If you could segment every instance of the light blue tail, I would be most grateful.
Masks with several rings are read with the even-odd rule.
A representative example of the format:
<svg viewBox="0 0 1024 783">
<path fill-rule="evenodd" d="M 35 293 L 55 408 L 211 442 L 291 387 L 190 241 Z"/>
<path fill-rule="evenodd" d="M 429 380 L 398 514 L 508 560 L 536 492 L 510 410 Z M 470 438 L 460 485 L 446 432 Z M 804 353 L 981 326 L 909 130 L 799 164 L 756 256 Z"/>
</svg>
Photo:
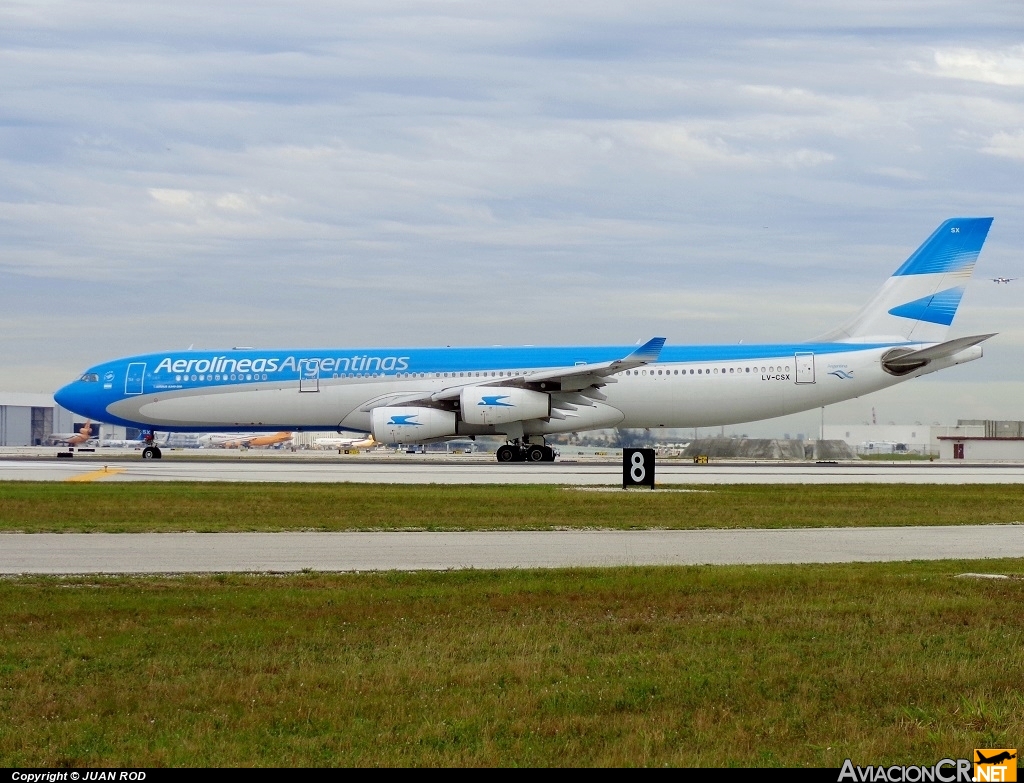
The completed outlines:
<svg viewBox="0 0 1024 783">
<path fill-rule="evenodd" d="M 862 311 L 840 328 L 818 339 L 827 341 L 862 342 L 881 340 L 904 340 L 918 342 L 942 342 L 955 315 L 992 222 L 993 217 L 979 218 L 953 218 L 942 223 L 936 230 L 897 270 Z"/>
</svg>

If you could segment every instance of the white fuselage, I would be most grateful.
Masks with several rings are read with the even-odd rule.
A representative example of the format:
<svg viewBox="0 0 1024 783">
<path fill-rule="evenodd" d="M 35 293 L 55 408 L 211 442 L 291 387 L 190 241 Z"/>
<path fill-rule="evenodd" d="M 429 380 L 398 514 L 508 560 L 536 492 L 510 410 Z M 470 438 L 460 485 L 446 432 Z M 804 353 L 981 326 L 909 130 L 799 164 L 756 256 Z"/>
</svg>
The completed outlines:
<svg viewBox="0 0 1024 783">
<path fill-rule="evenodd" d="M 883 370 L 880 359 L 893 345 L 859 348 L 846 345 L 834 352 L 816 350 L 745 359 L 717 358 L 711 354 L 699 361 L 660 361 L 610 376 L 600 390 L 606 399 L 583 405 L 565 404 L 560 416 L 524 421 L 524 434 L 546 434 L 612 427 L 681 427 L 710 426 L 758 420 L 810 409 L 871 393 L 911 378 L 981 356 L 979 348 L 934 362 L 911 373 L 897 377 Z M 546 367 L 539 364 L 495 371 L 487 368 L 459 371 L 369 373 L 348 377 L 319 377 L 313 390 L 293 378 L 269 378 L 238 383 L 218 381 L 191 385 L 153 382 L 140 394 L 118 395 L 101 411 L 111 418 L 155 429 L 186 430 L 217 430 L 339 429 L 370 431 L 372 408 L 408 397 L 427 397 L 444 391 L 488 383 L 514 383 Z M 497 427 L 488 430 L 464 428 L 458 434 L 504 431 Z"/>
</svg>

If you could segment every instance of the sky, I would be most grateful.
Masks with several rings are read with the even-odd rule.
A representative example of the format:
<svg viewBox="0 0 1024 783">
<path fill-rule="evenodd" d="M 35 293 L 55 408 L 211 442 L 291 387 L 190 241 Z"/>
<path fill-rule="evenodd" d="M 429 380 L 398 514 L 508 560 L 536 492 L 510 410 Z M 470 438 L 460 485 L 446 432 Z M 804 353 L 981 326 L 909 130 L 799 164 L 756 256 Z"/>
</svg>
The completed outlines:
<svg viewBox="0 0 1024 783">
<path fill-rule="evenodd" d="M 1024 280 L 998 286 L 986 278 L 1024 276 L 1024 19 L 1018 2 L 654 2 L 219 2 L 0 2 L 0 391 L 51 392 L 93 363 L 129 354 L 184 348 L 634 343 L 658 335 L 673 343 L 796 342 L 824 333 L 854 313 L 941 221 L 952 216 L 992 216 L 996 219 L 954 326 L 954 335 L 996 332 L 982 360 L 827 409 L 826 422 L 906 422 L 954 422 L 959 418 L 1024 419 Z M 817 412 L 726 430 L 764 436 L 817 431 Z"/>
</svg>

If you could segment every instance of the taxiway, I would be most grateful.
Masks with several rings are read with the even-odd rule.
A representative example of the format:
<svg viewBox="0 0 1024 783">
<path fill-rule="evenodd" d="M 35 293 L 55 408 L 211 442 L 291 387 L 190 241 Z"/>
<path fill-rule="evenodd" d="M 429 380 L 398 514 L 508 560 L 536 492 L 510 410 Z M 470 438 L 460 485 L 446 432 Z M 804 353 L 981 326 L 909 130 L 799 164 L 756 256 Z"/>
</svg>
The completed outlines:
<svg viewBox="0 0 1024 783">
<path fill-rule="evenodd" d="M 573 531 L 261 533 L 65 534 L 0 534 L 0 574 L 164 573 L 354 571 L 481 569 L 727 564 L 826 563 L 1024 557 L 1024 525 L 985 525 L 975 526 L 800 529 Z"/>
</svg>

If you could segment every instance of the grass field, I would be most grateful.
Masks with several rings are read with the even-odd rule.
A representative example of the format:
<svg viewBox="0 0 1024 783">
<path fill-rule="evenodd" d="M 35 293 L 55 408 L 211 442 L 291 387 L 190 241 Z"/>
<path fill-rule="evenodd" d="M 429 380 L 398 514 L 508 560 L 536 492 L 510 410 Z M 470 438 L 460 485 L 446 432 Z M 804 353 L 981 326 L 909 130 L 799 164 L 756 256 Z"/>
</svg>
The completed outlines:
<svg viewBox="0 0 1024 783">
<path fill-rule="evenodd" d="M 590 492 L 551 486 L 372 485 L 360 484 L 98 483 L 0 482 L 0 531 L 49 532 L 97 532 L 343 530 L 419 529 L 443 530 L 587 528 L 700 528 L 860 526 L 1010 523 L 1024 520 L 1024 485 L 735 485 L 695 487 L 693 492 Z"/>
<path fill-rule="evenodd" d="M 953 578 L 963 571 L 1021 572 L 1021 561 L 821 566 L 682 568 L 450 573 L 139 578 L 21 578 L 0 580 L 0 766 L 263 765 L 840 765 L 847 756 L 859 764 L 934 763 L 940 758 L 966 756 L 976 747 L 1019 747 L 1024 728 L 1023 580 L 985 581 Z"/>
</svg>

